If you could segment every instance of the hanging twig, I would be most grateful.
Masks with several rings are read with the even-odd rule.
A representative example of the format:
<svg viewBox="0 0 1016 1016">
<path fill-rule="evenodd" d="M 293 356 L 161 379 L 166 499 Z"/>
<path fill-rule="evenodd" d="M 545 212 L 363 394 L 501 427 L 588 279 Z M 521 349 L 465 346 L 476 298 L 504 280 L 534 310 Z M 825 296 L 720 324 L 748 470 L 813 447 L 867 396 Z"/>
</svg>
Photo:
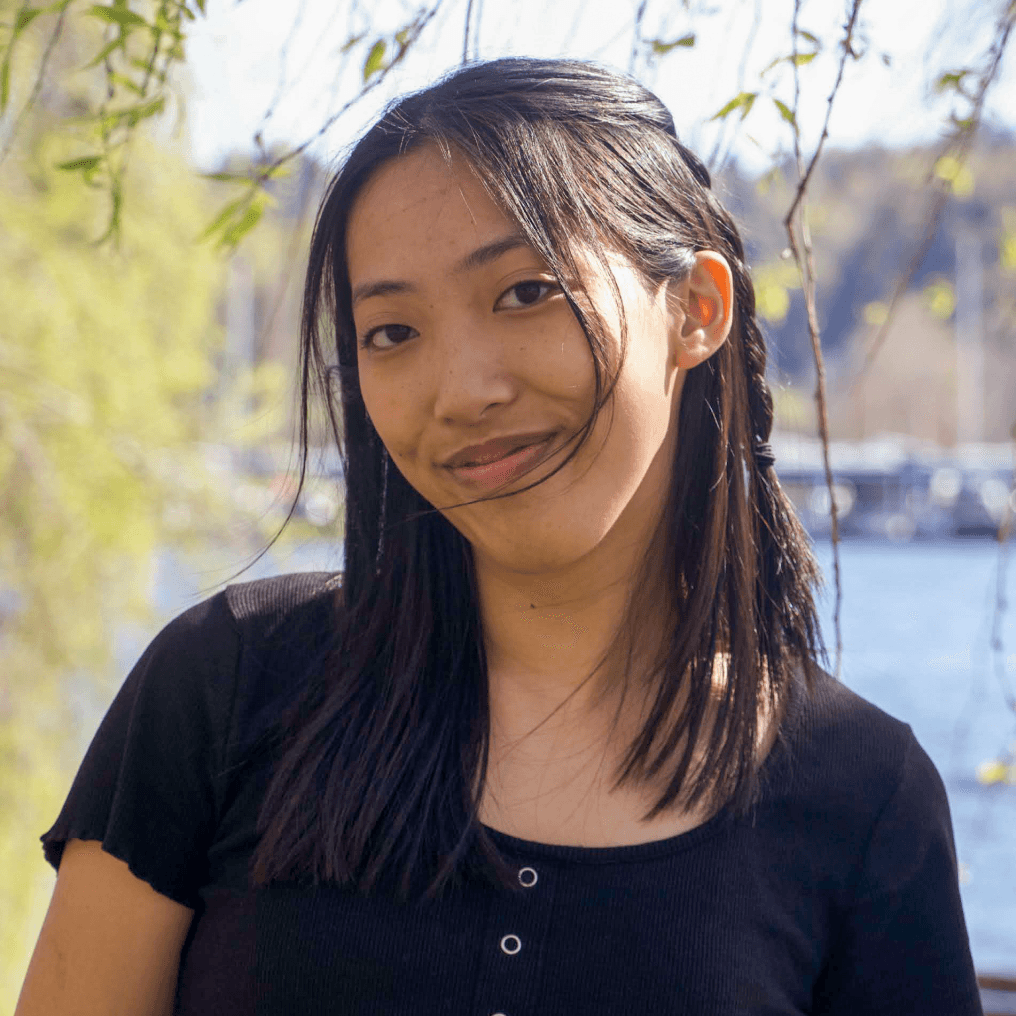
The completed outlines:
<svg viewBox="0 0 1016 1016">
<path fill-rule="evenodd" d="M 829 493 L 835 591 L 834 622 L 836 645 L 835 674 L 840 677 L 842 664 L 842 637 L 840 616 L 842 596 L 840 572 L 838 518 L 830 456 L 825 372 L 815 298 L 816 279 L 812 242 L 807 220 L 807 188 L 827 138 L 832 108 L 843 78 L 847 57 L 853 55 L 852 39 L 862 0 L 853 0 L 843 39 L 837 76 L 827 101 L 827 107 L 821 135 L 809 163 L 805 166 L 801 148 L 799 123 L 800 85 L 797 38 L 801 0 L 795 0 L 792 24 L 794 82 L 793 131 L 795 155 L 799 180 L 796 194 L 784 220 L 791 250 L 799 272 L 806 304 L 807 317 L 817 375 L 815 395 L 826 482 Z M 800 218 L 801 240 L 799 244 L 795 222 Z"/>
<path fill-rule="evenodd" d="M 637 59 L 642 45 L 642 29 L 647 6 L 648 0 L 641 0 L 636 10 L 633 28 L 633 37 L 628 70 L 630 75 L 635 73 Z"/>
<path fill-rule="evenodd" d="M 217 178 L 243 184 L 244 189 L 240 196 L 227 203 L 201 236 L 202 239 L 218 236 L 220 245 L 229 248 L 234 247 L 259 219 L 263 205 L 263 189 L 268 180 L 277 175 L 280 168 L 297 158 L 325 134 L 341 117 L 380 85 L 403 60 L 425 28 L 436 15 L 444 0 L 436 0 L 431 8 L 418 11 L 416 19 L 395 34 L 396 51 L 388 61 L 384 63 L 385 39 L 378 39 L 375 43 L 364 69 L 364 84 L 354 96 L 345 102 L 322 123 L 320 127 L 302 142 L 284 151 L 274 159 L 266 162 L 259 168 L 252 167 L 243 175 L 223 174 Z M 380 53 L 380 60 L 375 64 L 375 53 Z"/>
<path fill-rule="evenodd" d="M 472 18 L 474 0 L 468 0 L 466 11 L 463 38 L 462 58 L 460 62 L 464 65 L 469 62 L 469 51 L 470 33 Z"/>
<path fill-rule="evenodd" d="M 850 382 L 848 391 L 852 393 L 868 374 L 875 359 L 885 342 L 894 320 L 899 302 L 908 290 L 934 239 L 951 191 L 951 180 L 942 179 L 936 175 L 935 168 L 946 154 L 952 154 L 960 167 L 964 165 L 969 155 L 975 135 L 981 121 L 985 99 L 991 86 L 997 78 L 1005 51 L 1016 23 L 1016 3 L 1009 3 L 1006 10 L 999 19 L 994 40 L 989 48 L 986 64 L 973 97 L 970 116 L 956 120 L 955 129 L 936 151 L 926 183 L 938 183 L 928 211 L 924 233 L 905 270 L 894 286 L 885 318 L 870 345 L 861 366 Z"/>
<path fill-rule="evenodd" d="M 480 58 L 480 42 L 481 24 L 483 12 L 483 0 L 476 0 L 475 8 L 474 23 L 472 32 L 473 46 L 473 60 L 477 62 Z"/>
<path fill-rule="evenodd" d="M 415 20 L 405 29 L 407 33 L 391 60 L 374 75 L 354 97 L 346 101 L 339 109 L 329 116 L 316 131 L 302 142 L 282 154 L 256 174 L 253 181 L 257 186 L 264 183 L 283 165 L 300 155 L 316 141 L 323 137 L 332 126 L 350 109 L 378 87 L 403 60 L 424 29 L 436 15 L 444 0 L 436 0 L 429 10 L 420 12 Z"/>
<path fill-rule="evenodd" d="M 61 7 L 54 27 L 48 41 L 41 60 L 32 91 L 29 97 L 23 106 L 10 130 L 5 144 L 0 154 L 0 166 L 5 161 L 11 150 L 25 119 L 34 106 L 41 91 L 49 61 L 61 34 L 70 0 L 65 0 Z"/>
<path fill-rule="evenodd" d="M 289 52 L 292 45 L 305 17 L 308 0 L 300 0 L 294 19 L 279 52 L 278 65 L 278 75 L 273 96 L 262 115 L 253 137 L 256 145 L 264 153 L 263 134 L 283 97 L 287 81 Z M 319 39 L 324 36 L 323 32 Z"/>
<path fill-rule="evenodd" d="M 744 123 L 744 117 L 732 121 L 728 118 L 724 118 L 715 139 L 712 150 L 707 160 L 707 165 L 712 175 L 718 176 L 724 172 L 729 160 L 735 143 Z M 755 44 L 758 39 L 762 13 L 762 0 L 754 0 L 753 18 L 740 59 L 734 95 L 742 95 L 745 91 L 745 80 L 748 62 Z M 735 123 L 731 133 L 728 137 L 728 126 L 731 122 Z"/>
</svg>

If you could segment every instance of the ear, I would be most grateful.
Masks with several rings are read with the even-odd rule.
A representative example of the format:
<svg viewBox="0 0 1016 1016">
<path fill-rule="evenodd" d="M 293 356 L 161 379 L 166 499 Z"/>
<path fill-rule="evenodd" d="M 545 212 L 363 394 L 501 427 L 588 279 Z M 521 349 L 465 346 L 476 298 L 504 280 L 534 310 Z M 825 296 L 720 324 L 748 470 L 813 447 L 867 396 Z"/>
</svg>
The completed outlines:
<svg viewBox="0 0 1016 1016">
<path fill-rule="evenodd" d="M 678 368 L 688 370 L 703 362 L 720 348 L 729 335 L 733 316 L 733 278 L 729 264 L 723 256 L 713 251 L 702 251 L 695 254 L 696 263 L 690 274 L 682 282 L 669 284 L 668 295 L 671 323 L 670 336 L 672 357 Z"/>
</svg>

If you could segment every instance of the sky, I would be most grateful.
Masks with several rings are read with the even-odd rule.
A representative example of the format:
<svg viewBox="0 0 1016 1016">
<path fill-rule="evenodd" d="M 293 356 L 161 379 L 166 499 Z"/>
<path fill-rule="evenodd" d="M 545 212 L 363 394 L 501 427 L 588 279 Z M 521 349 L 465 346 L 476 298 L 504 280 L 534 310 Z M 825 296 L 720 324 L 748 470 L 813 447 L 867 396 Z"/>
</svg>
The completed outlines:
<svg viewBox="0 0 1016 1016">
<path fill-rule="evenodd" d="M 484 59 L 505 55 L 566 56 L 594 59 L 634 73 L 661 97 L 673 112 L 682 139 L 705 158 L 727 151 L 749 172 L 762 172 L 793 145 L 789 126 L 780 118 L 772 97 L 792 105 L 794 79 L 786 62 L 758 77 L 773 58 L 789 54 L 793 0 L 645 0 L 642 37 L 671 41 L 693 32 L 697 41 L 650 62 L 643 49 L 632 63 L 636 0 L 471 0 L 474 31 L 469 54 Z M 394 32 L 412 18 L 416 6 L 407 0 L 374 0 L 369 15 L 360 0 L 209 0 L 207 18 L 194 23 L 188 43 L 187 136 L 193 160 L 202 168 L 214 168 L 229 151 L 249 151 L 259 130 L 266 144 L 298 144 L 314 137 L 324 122 L 358 91 L 366 53 L 379 34 Z M 943 71 L 982 65 L 1000 0 L 864 0 L 859 35 L 864 56 L 850 62 L 833 112 L 829 145 L 853 147 L 873 140 L 894 147 L 932 140 L 942 132 L 952 99 L 935 95 L 931 84 Z M 322 159 L 335 160 L 395 95 L 426 85 L 461 62 L 467 0 L 445 0 L 397 74 L 352 106 L 311 149 Z M 806 148 L 817 140 L 837 66 L 836 41 L 845 20 L 845 0 L 803 0 L 799 25 L 826 42 L 821 54 L 801 70 L 802 96 L 799 119 Z M 986 123 L 1016 130 L 1016 60 L 1010 51 L 986 107 Z M 724 125 L 709 118 L 738 91 L 763 91 L 750 117 L 741 125 L 736 114 Z"/>
</svg>

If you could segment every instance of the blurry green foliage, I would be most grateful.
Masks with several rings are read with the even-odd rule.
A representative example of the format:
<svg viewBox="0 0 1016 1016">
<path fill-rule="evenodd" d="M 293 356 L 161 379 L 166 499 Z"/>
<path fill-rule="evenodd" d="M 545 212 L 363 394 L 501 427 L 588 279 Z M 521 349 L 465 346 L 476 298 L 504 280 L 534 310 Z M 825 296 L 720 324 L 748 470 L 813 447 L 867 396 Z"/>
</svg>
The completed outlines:
<svg viewBox="0 0 1016 1016">
<path fill-rule="evenodd" d="M 752 273 L 756 296 L 756 305 L 761 316 L 771 324 L 778 324 L 784 321 L 790 308 L 790 289 L 800 289 L 800 275 L 794 262 L 789 259 L 778 258 L 754 269 Z"/>
<path fill-rule="evenodd" d="M 67 158 L 67 141 L 42 134 L 0 176 L 0 429 L 0 872 L 0 1011 L 11 1011 L 31 945 L 25 931 L 53 882 L 40 862 L 37 836 L 54 818 L 82 745 L 75 735 L 79 704 L 95 694 L 95 682 L 107 675 L 113 632 L 148 604 L 152 553 L 164 538 L 164 520 L 182 500 L 191 504 L 194 518 L 214 518 L 214 502 L 198 447 L 206 419 L 205 394 L 216 375 L 215 358 L 222 336 L 218 307 L 226 266 L 211 248 L 193 243 L 213 207 L 207 186 L 174 157 L 135 137 L 131 173 L 123 184 L 134 208 L 122 225 L 119 249 L 94 246 L 107 212 L 92 190 L 51 167 Z"/>
<path fill-rule="evenodd" d="M 999 242 L 1000 263 L 1003 270 L 1008 274 L 1016 273 L 1016 207 L 1006 207 L 1002 210 L 1003 218 L 1003 230 Z"/>
<path fill-rule="evenodd" d="M 75 38 L 87 54 L 87 61 L 77 71 L 94 75 L 90 89 L 79 84 L 76 89 L 88 112 L 79 119 L 78 147 L 86 150 L 60 162 L 58 168 L 68 172 L 80 172 L 86 185 L 103 187 L 110 196 L 102 238 L 119 240 L 125 180 L 133 136 L 139 124 L 164 114 L 172 97 L 172 72 L 185 58 L 186 24 L 204 12 L 204 4 L 185 0 L 151 0 L 131 10 L 126 0 L 86 6 L 65 0 L 38 7 L 25 0 L 18 5 L 8 0 L 0 0 L 0 12 L 11 27 L 0 56 L 0 114 L 5 113 L 12 97 L 11 69 L 15 59 L 37 66 L 36 79 L 40 82 L 54 69 L 50 61 L 56 43 L 70 23 Z M 21 100 L 22 113 L 30 112 L 38 93 L 34 90 Z M 28 29 L 42 25 L 41 33 Z M 39 40 L 46 40 L 40 52 Z"/>
<path fill-rule="evenodd" d="M 924 287 L 923 294 L 926 305 L 933 315 L 940 320 L 947 320 L 951 318 L 955 310 L 956 304 L 956 296 L 954 287 L 948 279 L 942 278 L 936 278 Z"/>
<path fill-rule="evenodd" d="M 293 377 L 279 362 L 259 363 L 264 340 L 256 315 L 267 316 L 279 339 L 289 330 L 309 225 L 301 220 L 314 195 L 307 173 L 287 192 L 286 167 L 269 168 L 256 180 L 240 167 L 202 179 L 165 136 L 162 105 L 170 93 L 151 89 L 114 105 L 87 67 L 99 49 L 121 38 L 121 26 L 139 33 L 101 58 L 123 71 L 160 32 L 175 37 L 159 17 L 166 4 L 92 6 L 54 32 L 62 3 L 28 22 L 18 13 L 29 5 L 0 0 L 0 57 L 10 92 L 0 146 L 0 387 L 0 1012 L 12 1011 L 53 883 L 37 838 L 55 819 L 96 714 L 104 709 L 123 676 L 111 666 L 114 641 L 134 620 L 151 629 L 153 566 L 159 551 L 191 545 L 223 547 L 220 578 L 236 571 L 273 536 L 289 505 L 290 487 L 278 479 L 224 484 L 217 446 L 243 449 L 288 436 Z M 259 220 L 262 226 L 245 246 L 246 304 L 236 308 L 243 336 L 230 349 L 225 341 L 237 268 L 222 254 Z M 210 234 L 221 182 L 241 187 L 246 195 Z M 55 83 L 30 101 L 41 66 Z M 4 48 L 3 27 L 23 23 L 15 45 Z M 290 217 L 276 215 L 271 190 L 283 193 Z M 142 87 L 148 73 L 135 62 L 133 84 Z M 105 128 L 111 148 L 96 149 Z M 146 29 L 131 16 L 144 9 Z M 302 206 L 292 193 L 308 193 Z"/>
<path fill-rule="evenodd" d="M 937 160 L 934 167 L 934 176 L 949 184 L 954 195 L 962 199 L 970 197 L 974 192 L 975 180 L 970 167 L 952 154 L 947 154 Z"/>
</svg>

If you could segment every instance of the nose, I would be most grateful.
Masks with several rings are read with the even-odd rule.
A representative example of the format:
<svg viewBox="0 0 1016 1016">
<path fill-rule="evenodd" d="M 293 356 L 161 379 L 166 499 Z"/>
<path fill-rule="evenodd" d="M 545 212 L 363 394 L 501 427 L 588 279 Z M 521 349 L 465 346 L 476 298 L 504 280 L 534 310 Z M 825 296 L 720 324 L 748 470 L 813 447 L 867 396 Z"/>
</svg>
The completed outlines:
<svg viewBox="0 0 1016 1016">
<path fill-rule="evenodd" d="M 502 343 L 472 318 L 446 322 L 441 331 L 441 340 L 436 344 L 434 370 L 436 385 L 433 410 L 435 417 L 446 423 L 463 424 L 475 423 L 497 406 L 508 404 L 516 397 L 518 382 L 507 360 Z"/>
</svg>

